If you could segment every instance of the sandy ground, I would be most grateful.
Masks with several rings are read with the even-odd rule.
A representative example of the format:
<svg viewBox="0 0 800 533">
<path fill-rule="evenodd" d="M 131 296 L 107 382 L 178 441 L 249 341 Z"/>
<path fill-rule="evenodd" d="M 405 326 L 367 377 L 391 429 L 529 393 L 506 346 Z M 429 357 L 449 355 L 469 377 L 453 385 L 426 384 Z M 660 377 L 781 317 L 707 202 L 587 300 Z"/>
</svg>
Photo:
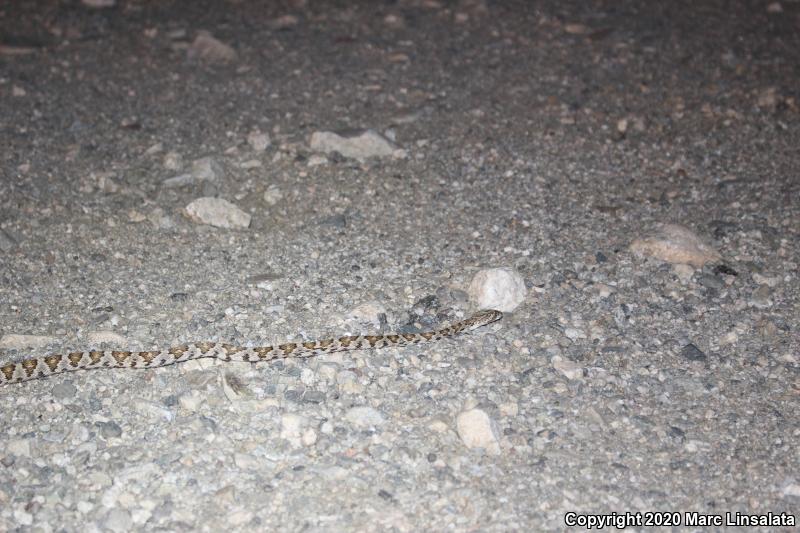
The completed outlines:
<svg viewBox="0 0 800 533">
<path fill-rule="evenodd" d="M 158 369 L 85 371 L 0 387 L 0 531 L 557 531 L 600 514 L 658 523 L 673 522 L 666 530 L 700 530 L 701 515 L 776 521 L 759 529 L 789 531 L 800 503 L 799 243 L 800 221 L 800 4 L 796 2 L 564 2 L 560 1 L 220 2 L 121 1 L 104 9 L 75 1 L 26 1 L 0 5 L 0 361 L 95 347 L 145 350 L 202 340 L 251 345 L 283 339 L 298 341 L 363 331 L 421 331 L 459 320 L 478 306 L 469 283 L 482 268 L 505 267 L 525 280 L 525 299 L 499 322 L 462 337 L 405 349 L 366 350 L 255 365 L 199 360 Z M 680 224 L 708 245 L 706 257 L 694 262 L 633 247 L 664 224 Z M 348 139 L 368 129 L 389 149 L 370 157 L 324 151 L 313 134 L 344 131 Z M 187 214 L 200 197 L 230 202 L 209 219 Z"/>
</svg>

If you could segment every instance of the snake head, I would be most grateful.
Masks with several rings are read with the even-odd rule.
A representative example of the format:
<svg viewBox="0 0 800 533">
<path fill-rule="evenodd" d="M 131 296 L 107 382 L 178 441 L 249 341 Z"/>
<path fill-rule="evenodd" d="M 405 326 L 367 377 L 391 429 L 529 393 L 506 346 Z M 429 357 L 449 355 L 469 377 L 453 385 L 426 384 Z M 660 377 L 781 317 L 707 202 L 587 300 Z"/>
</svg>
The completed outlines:
<svg viewBox="0 0 800 533">
<path fill-rule="evenodd" d="M 488 309 L 489 310 L 481 310 L 472 315 L 468 320 L 469 324 L 467 329 L 470 331 L 484 326 L 499 320 L 503 317 L 503 313 L 500 311 Z"/>
</svg>

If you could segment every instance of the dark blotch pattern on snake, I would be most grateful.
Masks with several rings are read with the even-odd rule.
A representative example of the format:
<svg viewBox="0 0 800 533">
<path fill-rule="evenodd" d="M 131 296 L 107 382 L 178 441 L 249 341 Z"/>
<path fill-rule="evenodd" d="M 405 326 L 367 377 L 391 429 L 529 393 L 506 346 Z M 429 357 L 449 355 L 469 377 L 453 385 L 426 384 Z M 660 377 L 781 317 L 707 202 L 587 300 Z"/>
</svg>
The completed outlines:
<svg viewBox="0 0 800 533">
<path fill-rule="evenodd" d="M 133 369 L 156 368 L 194 359 L 207 358 L 254 363 L 289 357 L 308 357 L 335 352 L 409 345 L 433 342 L 481 327 L 501 319 L 502 312 L 494 310 L 479 311 L 468 318 L 441 329 L 419 333 L 344 336 L 334 339 L 287 343 L 274 346 L 246 347 L 214 342 L 197 342 L 156 351 L 123 351 L 115 350 L 70 352 L 65 355 L 54 354 L 30 358 L 17 362 L 10 362 L 0 366 L 0 385 L 12 384 L 72 371 L 102 368 L 129 368 Z"/>
</svg>

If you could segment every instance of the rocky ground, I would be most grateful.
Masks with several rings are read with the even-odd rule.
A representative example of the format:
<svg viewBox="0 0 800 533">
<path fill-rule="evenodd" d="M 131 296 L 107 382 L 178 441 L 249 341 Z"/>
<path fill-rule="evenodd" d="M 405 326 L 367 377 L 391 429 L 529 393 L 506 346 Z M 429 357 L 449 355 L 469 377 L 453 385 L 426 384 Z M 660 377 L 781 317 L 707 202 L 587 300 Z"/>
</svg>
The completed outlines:
<svg viewBox="0 0 800 533">
<path fill-rule="evenodd" d="M 201 360 L 150 370 L 119 369 L 75 372 L 0 388 L 0 531 L 486 531 L 561 530 L 594 514 L 671 512 L 651 519 L 687 522 L 686 512 L 765 516 L 784 523 L 760 529 L 787 530 L 800 502 L 799 239 L 800 225 L 800 5 L 796 2 L 570 2 L 403 0 L 388 2 L 186 2 L 31 0 L 0 4 L 0 362 L 94 347 L 146 350 L 206 339 L 250 346 L 282 340 L 303 341 L 363 331 L 412 333 L 447 325 L 497 297 L 508 312 L 502 320 L 464 336 L 406 349 L 365 350 L 254 365 Z M 488 268 L 501 268 L 509 284 L 485 277 Z"/>
</svg>

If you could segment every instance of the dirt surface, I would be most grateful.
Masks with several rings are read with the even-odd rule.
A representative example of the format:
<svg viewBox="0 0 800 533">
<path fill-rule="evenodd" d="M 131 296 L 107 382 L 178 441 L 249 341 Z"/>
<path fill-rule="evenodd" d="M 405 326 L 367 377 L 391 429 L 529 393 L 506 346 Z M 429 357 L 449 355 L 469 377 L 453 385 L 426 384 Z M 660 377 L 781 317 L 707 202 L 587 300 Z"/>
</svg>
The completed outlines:
<svg viewBox="0 0 800 533">
<path fill-rule="evenodd" d="M 207 339 L 249 346 L 281 339 L 297 341 L 368 330 L 414 332 L 457 321 L 479 305 L 467 290 L 480 268 L 503 267 L 521 274 L 528 292 L 523 302 L 501 321 L 463 337 L 411 348 L 352 352 L 256 365 L 200 360 L 157 369 L 80 371 L 0 388 L 0 531 L 506 531 L 566 529 L 571 517 L 660 511 L 683 528 L 695 513 L 776 521 L 768 529 L 789 531 L 800 503 L 800 335 L 800 250 L 800 6 L 799 2 L 565 2 L 561 1 L 223 2 L 119 1 L 101 9 L 75 1 L 28 1 L 0 3 L 0 362 L 97 347 L 145 350 Z M 678 224 L 699 237 L 714 253 L 692 266 L 633 247 L 664 224 Z M 311 139 L 321 132 L 345 132 L 348 140 L 366 129 L 386 140 L 387 153 L 363 158 L 323 152 Z M 200 197 L 225 199 L 221 219 L 199 219 L 188 206 Z"/>
</svg>

